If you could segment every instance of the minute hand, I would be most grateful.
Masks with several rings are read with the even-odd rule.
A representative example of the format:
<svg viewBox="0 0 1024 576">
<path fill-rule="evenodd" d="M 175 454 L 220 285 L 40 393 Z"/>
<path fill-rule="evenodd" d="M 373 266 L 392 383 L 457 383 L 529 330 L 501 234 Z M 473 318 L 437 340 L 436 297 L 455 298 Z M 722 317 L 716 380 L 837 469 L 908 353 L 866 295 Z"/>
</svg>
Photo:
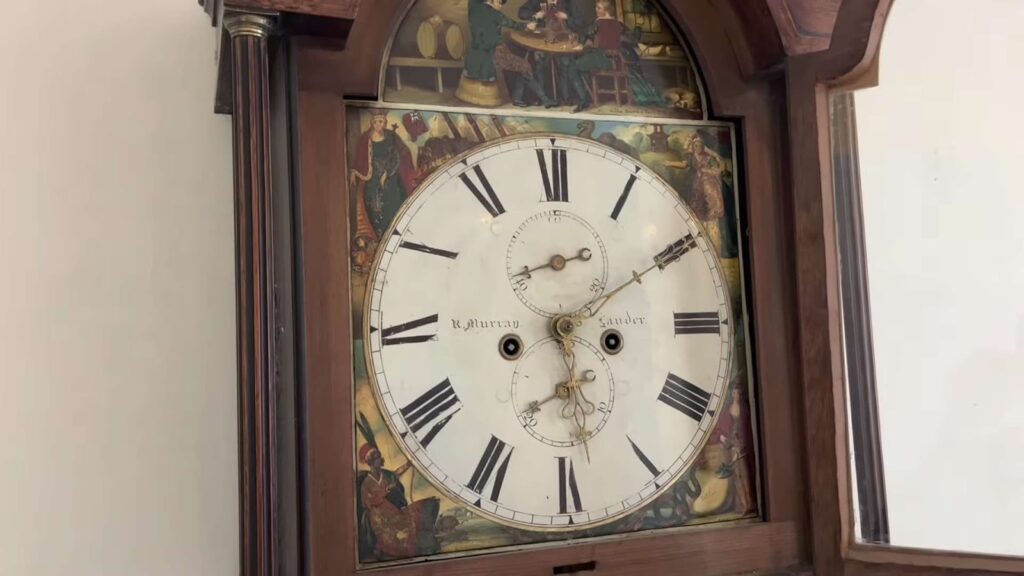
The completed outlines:
<svg viewBox="0 0 1024 576">
<path fill-rule="evenodd" d="M 579 309 L 573 316 L 580 320 L 594 316 L 616 295 L 630 285 L 643 283 L 641 278 L 656 268 L 661 270 L 680 259 L 681 256 L 696 246 L 696 238 L 690 234 L 668 245 L 665 249 L 654 256 L 654 263 L 643 271 L 639 272 L 633 271 L 631 279 L 612 290 L 593 299 Z"/>
</svg>

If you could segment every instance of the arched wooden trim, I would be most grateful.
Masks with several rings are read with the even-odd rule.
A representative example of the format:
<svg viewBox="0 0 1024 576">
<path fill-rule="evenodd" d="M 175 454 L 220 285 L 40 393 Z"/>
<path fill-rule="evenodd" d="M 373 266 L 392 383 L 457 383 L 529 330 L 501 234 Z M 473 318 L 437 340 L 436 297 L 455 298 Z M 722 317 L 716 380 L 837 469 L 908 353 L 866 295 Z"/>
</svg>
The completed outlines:
<svg viewBox="0 0 1024 576">
<path fill-rule="evenodd" d="M 785 56 L 783 45 L 776 24 L 768 7 L 761 1 L 739 0 L 711 0 L 710 5 L 723 15 L 725 24 L 728 28 L 728 35 L 745 77 L 778 73 Z M 683 6 L 678 0 L 670 0 L 671 5 Z"/>
<path fill-rule="evenodd" d="M 305 39 L 300 42 L 299 54 L 302 59 L 298 81 L 300 90 L 325 92 L 351 98 L 377 99 L 379 72 L 390 36 L 406 0 L 373 0 L 372 9 L 363 8 L 358 11 L 347 40 L 345 49 L 341 51 L 324 49 L 310 45 Z"/>
<path fill-rule="evenodd" d="M 766 0 L 779 30 L 786 54 L 795 55 L 823 51 L 829 48 L 835 23 L 842 0 Z"/>
<path fill-rule="evenodd" d="M 871 68 L 878 55 L 882 37 L 893 0 L 845 0 L 840 8 L 830 48 L 826 51 L 794 59 L 800 66 L 813 69 L 819 81 L 831 87 L 841 86 L 858 78 Z"/>
</svg>

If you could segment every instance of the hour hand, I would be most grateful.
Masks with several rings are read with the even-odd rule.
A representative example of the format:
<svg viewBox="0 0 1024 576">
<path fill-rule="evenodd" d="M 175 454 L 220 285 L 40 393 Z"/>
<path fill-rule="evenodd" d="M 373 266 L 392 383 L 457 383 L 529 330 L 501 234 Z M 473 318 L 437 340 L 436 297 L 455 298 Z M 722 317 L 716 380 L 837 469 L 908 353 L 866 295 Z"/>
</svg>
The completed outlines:
<svg viewBox="0 0 1024 576">
<path fill-rule="evenodd" d="M 556 385 L 555 391 L 551 396 L 539 401 L 531 401 L 528 405 L 527 409 L 521 413 L 525 416 L 530 416 L 541 411 L 541 406 L 557 398 L 558 399 L 567 400 L 569 397 L 569 385 L 566 383 L 561 383 Z"/>
<path fill-rule="evenodd" d="M 596 381 L 596 376 L 592 370 L 586 370 L 583 374 L 581 379 L 561 383 L 557 384 L 554 393 L 548 397 L 538 401 L 531 401 L 522 413 L 523 416 L 530 416 L 541 411 L 541 406 L 553 400 L 558 399 L 565 401 L 569 405 L 571 405 L 570 399 L 573 395 L 575 389 L 586 383 Z M 572 414 L 566 415 L 563 406 L 563 417 L 570 418 Z M 587 414 L 594 412 L 591 409 Z"/>
<path fill-rule="evenodd" d="M 556 271 L 560 271 L 566 267 L 567 263 L 576 260 L 589 261 L 592 257 L 592 251 L 587 248 L 583 248 L 578 251 L 576 255 L 568 258 L 560 254 L 555 254 L 544 264 L 536 266 L 532 268 L 528 266 L 524 266 L 522 271 L 512 277 L 523 276 L 530 279 L 531 273 L 543 269 L 550 268 Z"/>
</svg>

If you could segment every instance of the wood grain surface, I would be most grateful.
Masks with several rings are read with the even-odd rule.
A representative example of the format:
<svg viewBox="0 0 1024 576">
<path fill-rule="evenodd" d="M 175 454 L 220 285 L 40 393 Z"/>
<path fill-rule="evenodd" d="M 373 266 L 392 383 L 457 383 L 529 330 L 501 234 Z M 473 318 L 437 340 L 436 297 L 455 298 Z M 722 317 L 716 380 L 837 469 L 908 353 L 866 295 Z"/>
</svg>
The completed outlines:
<svg viewBox="0 0 1024 576">
<path fill-rule="evenodd" d="M 297 106 L 297 170 L 299 217 L 299 238 L 302 280 L 304 359 L 306 398 L 308 533 L 308 565 L 313 575 L 346 574 L 346 566 L 353 565 L 356 547 L 355 470 L 353 447 L 354 425 L 352 411 L 353 396 L 351 363 L 352 349 L 349 285 L 348 212 L 345 178 L 345 121 L 343 103 L 332 94 L 299 92 Z"/>
<path fill-rule="evenodd" d="M 711 528 L 699 530 L 684 530 L 645 537 L 596 542 L 565 543 L 544 549 L 482 556 L 392 568 L 376 569 L 368 573 L 394 576 L 551 576 L 555 567 L 594 562 L 594 570 L 580 573 L 598 576 L 626 576 L 670 574 L 685 567 L 685 573 L 704 576 L 722 576 L 799 565 L 800 559 L 795 556 L 797 533 L 792 523 L 773 525 L 761 523 L 732 528 Z"/>
</svg>

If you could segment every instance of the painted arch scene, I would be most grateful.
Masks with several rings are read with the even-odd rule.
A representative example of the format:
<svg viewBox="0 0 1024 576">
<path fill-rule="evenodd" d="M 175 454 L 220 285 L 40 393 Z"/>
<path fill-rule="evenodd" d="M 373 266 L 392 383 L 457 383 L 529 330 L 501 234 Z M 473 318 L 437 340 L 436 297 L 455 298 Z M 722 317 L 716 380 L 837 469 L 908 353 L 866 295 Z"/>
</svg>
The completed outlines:
<svg viewBox="0 0 1024 576">
<path fill-rule="evenodd" d="M 687 49 L 680 43 L 655 4 L 646 0 L 420 0 L 411 5 L 395 34 L 382 76 L 383 101 L 438 106 L 536 110 L 555 113 L 578 112 L 624 116 L 638 115 L 700 120 L 706 117 L 701 85 Z"/>
</svg>

